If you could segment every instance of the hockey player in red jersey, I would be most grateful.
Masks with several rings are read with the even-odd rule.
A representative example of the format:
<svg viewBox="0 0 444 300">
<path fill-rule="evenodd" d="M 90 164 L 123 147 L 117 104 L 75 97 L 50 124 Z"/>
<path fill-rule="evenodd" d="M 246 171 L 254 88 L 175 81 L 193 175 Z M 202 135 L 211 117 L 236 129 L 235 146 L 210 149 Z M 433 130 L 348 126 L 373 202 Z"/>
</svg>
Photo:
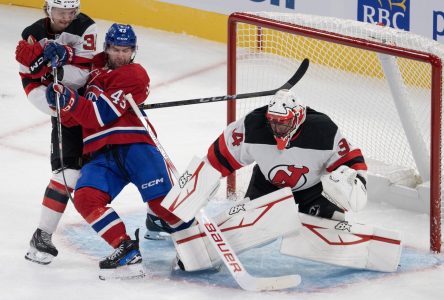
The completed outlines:
<svg viewBox="0 0 444 300">
<path fill-rule="evenodd" d="M 69 1 L 65 0 L 46 0 L 43 9 L 47 17 L 37 21 L 23 30 L 22 37 L 16 48 L 16 59 L 20 64 L 19 72 L 21 77 L 24 90 L 30 102 L 42 112 L 51 116 L 52 125 L 51 140 L 51 165 L 53 173 L 44 195 L 39 225 L 32 237 L 29 251 L 25 254 L 26 259 L 42 264 L 48 264 L 59 253 L 52 242 L 52 236 L 67 205 L 69 198 L 64 185 L 61 169 L 55 113 L 48 107 L 45 94 L 46 86 L 53 81 L 52 71 L 49 65 L 50 60 L 53 56 L 58 56 L 57 74 L 58 80 L 65 85 L 75 90 L 83 87 L 88 79 L 91 61 L 95 53 L 96 33 L 97 29 L 94 21 L 84 14 L 80 13 L 80 0 Z M 80 126 L 67 128 L 63 126 L 62 130 L 63 142 L 64 172 L 69 190 L 73 189 L 77 180 L 82 161 L 82 138 Z"/>
<path fill-rule="evenodd" d="M 93 69 L 84 97 L 65 86 L 52 84 L 47 87 L 48 105 L 53 108 L 56 106 L 56 93 L 60 95 L 63 119 L 72 123 L 76 122 L 82 125 L 83 131 L 84 153 L 90 157 L 90 161 L 84 165 L 75 189 L 74 203 L 77 210 L 100 236 L 115 249 L 113 253 L 98 263 L 103 277 L 114 276 L 117 268 L 123 267 L 129 271 L 124 277 L 138 277 L 144 274 L 141 265 L 142 258 L 139 250 L 138 229 L 136 233 L 136 239 L 132 240 L 127 233 L 124 223 L 109 204 L 129 182 L 136 185 L 144 202 L 148 203 L 150 209 L 176 229 L 187 225 L 159 205 L 161 201 L 171 188 L 172 184 L 165 162 L 137 115 L 132 110 L 127 98 L 132 97 L 137 105 L 142 104 L 148 96 L 150 79 L 144 68 L 139 64 L 133 62 L 137 47 L 137 39 L 131 25 L 113 24 L 106 34 L 103 52 L 93 58 Z"/>
<path fill-rule="evenodd" d="M 209 148 L 207 157 L 210 164 L 224 176 L 228 175 L 244 166 L 255 163 L 251 179 L 245 196 L 252 200 L 283 187 L 290 187 L 301 212 L 315 216 L 342 220 L 345 210 L 360 210 L 365 206 L 367 198 L 366 191 L 366 174 L 367 166 L 360 149 L 355 147 L 343 136 L 338 127 L 328 116 L 305 106 L 290 90 L 279 90 L 267 106 L 261 107 L 251 112 L 243 118 L 229 125 L 217 140 Z"/>
</svg>

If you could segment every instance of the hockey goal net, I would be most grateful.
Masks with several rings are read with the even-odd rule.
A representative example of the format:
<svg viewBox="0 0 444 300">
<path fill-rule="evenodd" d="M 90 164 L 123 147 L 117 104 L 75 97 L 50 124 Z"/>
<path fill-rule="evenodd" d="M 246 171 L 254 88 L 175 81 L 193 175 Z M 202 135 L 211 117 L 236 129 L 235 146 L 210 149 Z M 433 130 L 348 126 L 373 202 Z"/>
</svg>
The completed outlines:
<svg viewBox="0 0 444 300">
<path fill-rule="evenodd" d="M 344 135 L 353 143 L 361 148 L 369 166 L 368 192 L 370 200 L 385 201 L 411 209 L 430 213 L 430 248 L 439 253 L 441 244 L 442 205 L 442 120 L 442 60 L 444 56 L 444 47 L 435 42 L 410 33 L 370 24 L 347 20 L 296 14 L 263 13 L 233 13 L 229 19 L 228 56 L 228 94 L 233 94 L 266 90 L 277 88 L 287 81 L 306 57 L 310 60 L 310 66 L 305 76 L 293 89 L 308 106 L 328 114 L 339 126 Z M 253 109 L 268 103 L 269 96 L 228 102 L 228 123 L 241 117 Z M 227 180 L 227 187 L 230 193 L 243 194 L 248 184 L 251 168 L 245 168 Z"/>
</svg>

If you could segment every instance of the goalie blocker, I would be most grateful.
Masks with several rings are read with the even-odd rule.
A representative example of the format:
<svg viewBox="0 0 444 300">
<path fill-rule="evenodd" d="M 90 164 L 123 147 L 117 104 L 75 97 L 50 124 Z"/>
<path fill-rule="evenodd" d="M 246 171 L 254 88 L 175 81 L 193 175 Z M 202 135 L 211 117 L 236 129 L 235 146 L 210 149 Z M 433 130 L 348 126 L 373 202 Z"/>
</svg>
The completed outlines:
<svg viewBox="0 0 444 300">
<path fill-rule="evenodd" d="M 192 220 L 200 209 L 206 205 L 219 186 L 222 175 L 217 170 L 212 167 L 208 161 L 196 157 L 194 157 L 183 174 L 179 177 L 178 184 L 174 186 L 162 201 L 161 205 L 186 223 Z"/>
</svg>

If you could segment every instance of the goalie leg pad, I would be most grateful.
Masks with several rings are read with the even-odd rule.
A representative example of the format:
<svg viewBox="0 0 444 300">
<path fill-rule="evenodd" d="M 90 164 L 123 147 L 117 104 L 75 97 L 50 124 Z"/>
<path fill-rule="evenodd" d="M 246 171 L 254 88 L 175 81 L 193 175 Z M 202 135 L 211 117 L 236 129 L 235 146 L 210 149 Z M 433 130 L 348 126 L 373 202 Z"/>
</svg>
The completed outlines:
<svg viewBox="0 0 444 300">
<path fill-rule="evenodd" d="M 400 234 L 394 231 L 362 224 L 356 224 L 345 221 L 337 221 L 319 218 L 300 213 L 300 218 L 303 225 L 302 229 L 296 233 L 288 235 L 283 238 L 280 251 L 284 254 L 326 263 L 342 266 L 361 269 L 366 269 L 385 272 L 396 272 L 399 263 L 402 248 Z"/>
<path fill-rule="evenodd" d="M 219 226 L 225 237 L 235 252 L 238 253 L 271 242 L 279 237 L 299 230 L 301 226 L 298 214 L 298 209 L 290 189 L 285 188 L 259 198 L 236 205 L 228 209 L 213 219 Z M 219 263 L 220 257 L 213 248 L 205 235 L 200 223 L 185 230 L 171 234 L 179 256 L 184 266 L 186 271 L 194 271 L 211 268 Z"/>
<path fill-rule="evenodd" d="M 208 161 L 194 157 L 185 171 L 179 179 L 179 183 L 173 187 L 163 200 L 161 205 L 175 215 L 185 222 L 192 220 L 197 213 L 199 209 L 206 205 L 209 199 L 216 191 L 220 183 L 221 173 L 212 167 Z"/>
</svg>

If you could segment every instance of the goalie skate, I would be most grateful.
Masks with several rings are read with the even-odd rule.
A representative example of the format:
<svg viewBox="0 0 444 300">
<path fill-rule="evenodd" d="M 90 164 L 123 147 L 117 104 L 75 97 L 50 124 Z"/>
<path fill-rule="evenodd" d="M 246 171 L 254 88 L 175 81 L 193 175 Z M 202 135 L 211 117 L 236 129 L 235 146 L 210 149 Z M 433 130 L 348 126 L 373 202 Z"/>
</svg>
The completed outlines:
<svg viewBox="0 0 444 300">
<path fill-rule="evenodd" d="M 54 257 L 58 255 L 58 251 L 53 244 L 51 240 L 52 234 L 47 233 L 47 232 L 40 229 L 37 229 L 34 233 L 30 242 L 30 247 L 28 251 L 25 256 L 25 259 L 40 264 L 46 265 L 50 263 Z"/>
</svg>

